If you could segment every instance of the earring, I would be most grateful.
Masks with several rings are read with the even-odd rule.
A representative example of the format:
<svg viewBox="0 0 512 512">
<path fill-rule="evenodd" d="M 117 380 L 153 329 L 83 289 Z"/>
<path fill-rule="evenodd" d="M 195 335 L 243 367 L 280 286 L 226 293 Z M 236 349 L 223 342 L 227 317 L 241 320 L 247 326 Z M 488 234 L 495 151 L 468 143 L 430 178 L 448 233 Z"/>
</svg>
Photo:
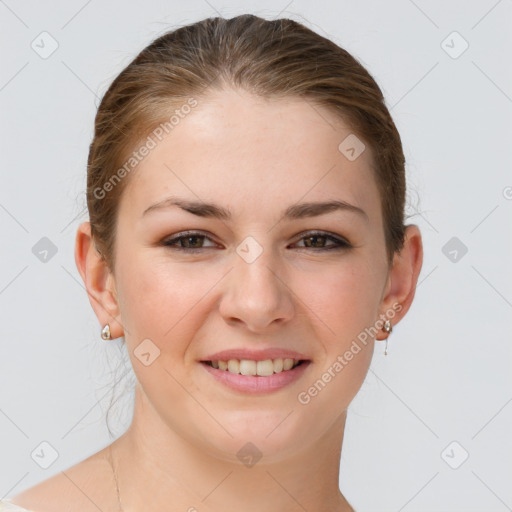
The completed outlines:
<svg viewBox="0 0 512 512">
<path fill-rule="evenodd" d="M 388 320 L 386 320 L 383 327 L 383 330 L 389 334 L 392 332 L 392 325 L 390 321 Z M 386 337 L 385 354 L 386 356 L 387 354 L 388 337 Z"/>
<path fill-rule="evenodd" d="M 111 338 L 111 333 L 109 324 L 107 323 L 103 328 L 101 332 L 101 336 L 103 340 L 110 340 Z"/>
</svg>

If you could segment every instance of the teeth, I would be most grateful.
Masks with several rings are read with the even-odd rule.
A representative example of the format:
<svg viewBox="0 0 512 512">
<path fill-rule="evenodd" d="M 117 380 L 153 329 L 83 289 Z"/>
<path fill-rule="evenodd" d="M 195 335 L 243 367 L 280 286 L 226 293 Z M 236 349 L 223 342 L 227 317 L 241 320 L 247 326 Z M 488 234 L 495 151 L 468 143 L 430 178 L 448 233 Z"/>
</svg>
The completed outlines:
<svg viewBox="0 0 512 512">
<path fill-rule="evenodd" d="M 261 361 L 231 359 L 227 361 L 213 361 L 209 362 L 212 367 L 222 370 L 226 370 L 232 373 L 253 376 L 269 376 L 275 373 L 292 369 L 294 367 L 299 363 L 299 361 L 291 358 L 268 359 Z"/>
<path fill-rule="evenodd" d="M 288 370 L 292 368 L 297 362 L 296 360 L 292 359 L 284 359 L 283 364 L 283 370 Z"/>
<path fill-rule="evenodd" d="M 240 362 L 237 360 L 236 360 L 232 359 L 234 360 L 229 360 L 227 363 L 228 367 L 228 371 L 232 373 L 241 373 L 239 372 L 240 366 Z"/>
</svg>

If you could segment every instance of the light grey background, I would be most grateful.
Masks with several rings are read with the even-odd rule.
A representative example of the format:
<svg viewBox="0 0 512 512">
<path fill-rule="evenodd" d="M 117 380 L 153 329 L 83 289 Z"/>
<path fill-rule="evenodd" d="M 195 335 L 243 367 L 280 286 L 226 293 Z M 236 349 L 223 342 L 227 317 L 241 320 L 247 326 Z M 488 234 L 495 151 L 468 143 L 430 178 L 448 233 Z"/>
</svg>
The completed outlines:
<svg viewBox="0 0 512 512">
<path fill-rule="evenodd" d="M 96 107 L 110 82 L 146 44 L 165 31 L 218 13 L 228 18 L 248 11 L 266 17 L 291 17 L 335 41 L 363 62 L 382 88 L 403 140 L 407 161 L 410 221 L 419 225 L 423 233 L 425 256 L 413 307 L 390 336 L 388 357 L 383 356 L 384 343 L 379 341 L 367 379 L 349 409 L 341 465 L 340 489 L 359 512 L 372 511 L 512 511 L 512 375 L 511 369 L 512 270 L 512 191 L 511 158 L 512 94 L 511 37 L 512 1 L 453 1 L 253 1 L 198 0 L 187 2 L 148 0 L 141 2 L 82 0 L 44 2 L 0 0 L 0 36 L 1 180 L 0 196 L 1 248 L 0 287 L 1 327 L 0 388 L 0 498 L 9 497 L 88 457 L 111 442 L 104 419 L 113 380 L 122 374 L 120 344 L 101 342 L 100 330 L 74 262 L 74 238 L 78 224 L 84 220 L 86 161 Z M 31 48 L 33 40 L 40 48 L 43 30 L 58 42 L 56 51 L 45 60 Z M 59 456 L 47 470 L 39 467 L 37 454 L 43 441 L 54 447 Z M 118 436 L 126 427 L 131 413 L 129 394 L 112 421 Z M 57 247 L 57 253 L 43 263 L 32 251 L 43 236 Z M 467 452 L 470 456 L 455 470 Z"/>
</svg>

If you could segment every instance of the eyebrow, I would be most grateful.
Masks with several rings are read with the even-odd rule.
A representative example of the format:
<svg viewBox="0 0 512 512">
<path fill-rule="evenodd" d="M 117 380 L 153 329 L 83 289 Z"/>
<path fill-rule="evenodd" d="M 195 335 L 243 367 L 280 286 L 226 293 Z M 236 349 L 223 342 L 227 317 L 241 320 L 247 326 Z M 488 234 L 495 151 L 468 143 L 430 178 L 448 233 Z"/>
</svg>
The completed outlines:
<svg viewBox="0 0 512 512">
<path fill-rule="evenodd" d="M 172 196 L 150 206 L 143 212 L 142 217 L 150 212 L 176 206 L 190 213 L 201 217 L 212 218 L 217 218 L 226 221 L 232 221 L 232 215 L 230 210 L 214 204 L 201 201 L 188 200 Z M 368 223 L 369 219 L 367 213 L 362 209 L 356 206 L 340 200 L 332 200 L 324 202 L 308 202 L 292 205 L 285 210 L 283 214 L 283 218 L 293 220 L 310 217 L 314 217 L 336 211 L 346 211 L 355 213 L 365 218 Z"/>
</svg>

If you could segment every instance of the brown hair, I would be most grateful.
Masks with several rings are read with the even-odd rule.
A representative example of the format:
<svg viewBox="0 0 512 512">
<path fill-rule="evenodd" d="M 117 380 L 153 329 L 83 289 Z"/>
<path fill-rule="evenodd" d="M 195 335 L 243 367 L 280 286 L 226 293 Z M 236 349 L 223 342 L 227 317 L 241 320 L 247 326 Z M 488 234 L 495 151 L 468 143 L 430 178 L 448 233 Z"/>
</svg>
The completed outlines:
<svg viewBox="0 0 512 512">
<path fill-rule="evenodd" d="M 299 97 L 327 107 L 349 125 L 352 131 L 371 148 L 375 177 L 380 194 L 388 261 L 392 264 L 393 254 L 404 246 L 404 213 L 406 188 L 405 161 L 399 134 L 384 101 L 380 88 L 364 67 L 343 48 L 292 19 L 267 20 L 247 13 L 230 19 L 209 18 L 166 33 L 152 42 L 117 76 L 102 99 L 95 120 L 95 131 L 88 158 L 87 201 L 92 234 L 97 250 L 113 272 L 117 213 L 120 199 L 128 178 L 123 177 L 131 170 L 125 166 L 131 150 L 157 126 L 169 118 L 176 107 L 187 103 L 191 96 L 199 97 L 208 88 L 222 88 L 226 85 L 240 87 L 263 97 Z"/>
</svg>

